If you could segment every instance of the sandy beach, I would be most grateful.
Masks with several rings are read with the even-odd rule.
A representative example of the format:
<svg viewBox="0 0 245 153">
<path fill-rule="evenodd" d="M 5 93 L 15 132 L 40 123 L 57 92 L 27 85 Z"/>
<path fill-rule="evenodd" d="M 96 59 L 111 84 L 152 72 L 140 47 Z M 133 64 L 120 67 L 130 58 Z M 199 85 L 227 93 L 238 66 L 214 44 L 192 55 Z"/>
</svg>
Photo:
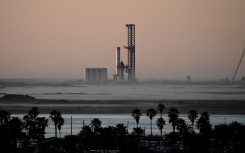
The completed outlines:
<svg viewBox="0 0 245 153">
<path fill-rule="evenodd" d="M 206 111 L 212 114 L 245 114 L 245 100 L 48 100 L 37 99 L 30 101 L 23 101 L 19 102 L 13 101 L 8 101 L 0 100 L 0 109 L 9 111 L 13 114 L 21 113 L 27 113 L 30 108 L 35 106 L 39 108 L 41 113 L 48 113 L 54 109 L 60 110 L 63 114 L 127 114 L 131 113 L 133 109 L 137 108 L 142 110 L 142 112 L 149 108 L 157 108 L 158 103 L 164 104 L 166 108 L 165 113 L 172 107 L 176 107 L 181 113 L 187 113 L 191 109 L 195 109 L 199 113 Z"/>
</svg>

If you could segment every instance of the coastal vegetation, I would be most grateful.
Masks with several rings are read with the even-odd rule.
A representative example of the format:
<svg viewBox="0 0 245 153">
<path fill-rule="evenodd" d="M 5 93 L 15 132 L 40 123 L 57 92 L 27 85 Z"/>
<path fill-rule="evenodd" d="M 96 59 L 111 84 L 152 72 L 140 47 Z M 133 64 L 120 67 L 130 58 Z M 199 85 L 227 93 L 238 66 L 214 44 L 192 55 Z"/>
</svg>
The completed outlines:
<svg viewBox="0 0 245 153">
<path fill-rule="evenodd" d="M 150 135 L 146 135 L 143 129 L 139 126 L 140 118 L 143 114 L 140 109 L 133 109 L 131 116 L 136 121 L 136 126 L 130 133 L 124 124 L 119 123 L 115 125 L 106 127 L 102 127 L 102 121 L 98 118 L 92 119 L 88 125 L 83 125 L 79 133 L 75 135 L 67 135 L 62 138 L 57 136 L 57 131 L 61 132 L 61 128 L 65 123 L 60 111 L 55 109 L 51 111 L 49 117 L 54 124 L 54 137 L 50 138 L 45 138 L 45 131 L 48 124 L 48 117 L 41 117 L 38 107 L 33 107 L 21 118 L 13 117 L 11 113 L 4 110 L 0 110 L 0 153 L 23 153 L 21 152 L 29 153 L 35 152 L 44 153 L 60 153 L 105 152 L 136 153 L 166 152 L 173 153 L 218 153 L 222 152 L 231 153 L 240 153 L 245 151 L 245 125 L 237 122 L 233 122 L 230 124 L 226 124 L 226 123 L 213 126 L 210 123 L 210 116 L 208 112 L 203 112 L 198 115 L 197 111 L 192 109 L 186 114 L 191 123 L 189 126 L 184 119 L 179 117 L 179 112 L 177 108 L 173 107 L 169 108 L 167 113 L 168 117 L 168 123 L 172 125 L 173 130 L 169 133 L 164 133 L 164 127 L 167 123 L 163 117 L 165 108 L 164 104 L 159 104 L 156 108 L 151 108 L 146 110 L 145 115 L 150 118 L 151 131 Z M 158 126 L 159 134 L 155 135 L 152 134 L 152 125 Z M 154 124 L 152 119 L 159 115 Z"/>
</svg>

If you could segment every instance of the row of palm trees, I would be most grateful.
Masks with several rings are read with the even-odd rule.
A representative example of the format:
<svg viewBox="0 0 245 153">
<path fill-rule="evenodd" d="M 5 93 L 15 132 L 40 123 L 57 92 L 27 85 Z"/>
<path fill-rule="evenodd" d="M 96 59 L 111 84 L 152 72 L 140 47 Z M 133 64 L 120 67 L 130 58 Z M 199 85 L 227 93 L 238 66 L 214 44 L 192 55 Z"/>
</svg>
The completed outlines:
<svg viewBox="0 0 245 153">
<path fill-rule="evenodd" d="M 209 152 L 224 152 L 224 151 L 232 153 L 237 152 L 243 152 L 245 149 L 244 145 L 245 143 L 245 126 L 239 123 L 235 122 L 229 125 L 223 124 L 216 126 L 212 130 L 209 118 L 209 114 L 206 112 L 201 113 L 198 119 L 198 113 L 194 110 L 190 110 L 188 113 L 188 117 L 191 121 L 191 125 L 186 124 L 185 120 L 179 118 L 179 111 L 175 108 L 170 108 L 168 113 L 169 121 L 173 127 L 173 132 L 166 134 L 164 138 L 162 136 L 162 130 L 165 124 L 165 121 L 162 114 L 165 108 L 163 104 L 159 104 L 157 108 L 160 113 L 160 117 L 157 119 L 156 123 L 159 128 L 161 132 L 161 137 L 152 135 L 144 137 L 142 128 L 138 126 L 142 114 L 141 110 L 135 108 L 132 112 L 132 116 L 136 122 L 136 126 L 131 133 L 128 133 L 125 126 L 123 124 L 119 124 L 115 126 L 101 127 L 101 121 L 97 118 L 93 119 L 88 126 L 84 126 L 79 134 L 80 140 L 79 144 L 87 152 L 89 148 L 98 149 L 111 149 L 119 147 L 120 152 L 155 152 L 155 150 L 149 150 L 149 148 L 141 146 L 142 140 L 147 141 L 159 141 L 163 142 L 163 147 L 170 148 L 170 152 L 196 153 Z M 157 111 L 151 108 L 152 109 L 147 109 L 145 114 L 149 117 L 152 125 L 153 118 L 157 115 Z M 196 120 L 196 126 L 199 130 L 198 134 L 194 130 L 194 124 Z M 184 149 L 179 149 L 182 147 Z"/>
<path fill-rule="evenodd" d="M 162 131 L 166 122 L 163 117 L 163 112 L 165 109 L 165 108 L 164 104 L 159 103 L 156 111 L 154 108 L 150 108 L 146 110 L 146 116 L 150 119 L 151 131 L 151 136 L 152 134 L 152 121 L 155 116 L 156 116 L 157 112 L 158 110 L 160 114 L 160 117 L 156 119 L 156 124 L 160 131 L 162 137 Z M 185 121 L 184 120 L 179 118 L 179 110 L 173 107 L 169 109 L 168 115 L 169 119 L 169 123 L 171 123 L 173 128 L 173 132 L 175 132 L 177 125 L 182 123 L 186 125 Z M 209 122 L 209 116 L 207 112 L 203 112 L 202 117 L 198 120 L 197 124 L 198 129 L 201 129 L 202 131 L 202 125 L 210 123 Z M 191 125 L 192 131 L 194 131 L 194 123 L 197 118 L 198 118 L 198 114 L 196 110 L 192 109 L 188 112 L 188 117 L 193 125 Z M 136 108 L 132 112 L 132 116 L 136 122 L 137 128 L 138 128 L 139 121 L 142 114 L 141 110 Z"/>
<path fill-rule="evenodd" d="M 47 126 L 47 119 L 44 117 L 37 117 L 40 113 L 37 107 L 33 107 L 28 113 L 28 114 L 23 117 L 23 126 L 27 131 L 28 129 L 28 133 L 33 139 L 36 138 L 35 133 L 37 133 L 38 128 L 41 127 L 41 132 L 44 133 L 40 136 L 43 136 L 45 132 L 44 131 Z M 64 125 L 64 119 L 62 116 L 60 111 L 56 110 L 52 110 L 49 116 L 54 123 L 55 129 L 55 137 L 57 137 L 57 130 L 59 130 L 59 135 L 61 135 L 60 131 L 62 126 Z M 169 119 L 169 123 L 171 123 L 173 128 L 173 132 L 175 132 L 177 124 L 182 121 L 179 117 L 179 111 L 175 108 L 174 107 L 169 109 L 168 115 Z M 164 104 L 158 104 L 157 109 L 160 113 L 160 117 L 156 119 L 156 124 L 160 131 L 162 137 L 162 131 L 166 122 L 163 117 L 163 112 L 165 108 Z M 207 112 L 204 112 L 199 120 L 198 119 L 197 125 L 198 129 L 203 130 L 204 125 L 209 123 L 209 116 Z M 9 121 L 11 117 L 11 113 L 8 112 L 3 110 L 0 110 L 0 125 L 5 124 Z M 194 111 L 193 109 L 189 111 L 188 116 L 192 124 L 191 127 L 193 132 L 194 130 L 194 123 L 198 116 L 198 114 L 195 109 Z M 151 129 L 151 136 L 152 134 L 152 120 L 158 112 L 153 108 L 151 108 L 146 110 L 146 116 L 149 117 L 150 121 Z M 139 120 L 142 115 L 142 113 L 140 109 L 134 109 L 132 112 L 132 116 L 135 120 L 138 129 Z"/>
<path fill-rule="evenodd" d="M 39 144 L 41 142 L 45 139 L 45 132 L 46 128 L 48 125 L 48 118 L 44 117 L 39 117 L 40 112 L 38 108 L 39 107 L 32 107 L 26 115 L 24 115 L 22 120 L 17 117 L 11 117 L 11 113 L 7 111 L 3 110 L 0 110 L 0 136 L 1 134 L 0 141 L 0 151 L 1 153 L 14 152 L 16 151 L 16 146 L 18 140 L 24 144 L 30 142 Z M 64 119 L 63 119 L 60 111 L 54 110 L 50 112 L 50 116 L 49 116 L 54 123 L 55 127 L 55 137 L 57 137 L 57 129 L 60 131 L 64 123 Z"/>
<path fill-rule="evenodd" d="M 245 149 L 245 131 L 245 126 L 235 122 L 229 125 L 223 124 L 216 126 L 212 129 L 209 120 L 209 115 L 207 112 L 203 112 L 198 119 L 198 113 L 194 110 L 190 110 L 188 113 L 188 117 L 191 121 L 191 125 L 186 124 L 184 119 L 179 118 L 179 111 L 175 108 L 170 108 L 168 113 L 169 121 L 173 128 L 173 132 L 165 135 L 164 140 L 162 136 L 162 131 L 166 122 L 163 117 L 163 112 L 166 107 L 162 104 L 158 104 L 157 111 L 153 108 L 147 109 L 145 114 L 149 117 L 151 125 L 151 136 L 147 138 L 156 139 L 152 135 L 152 120 L 159 111 L 160 117 L 156 120 L 156 124 L 161 132 L 161 141 L 164 141 L 164 145 L 174 148 L 181 143 L 185 149 L 181 152 L 208 152 L 210 148 L 223 151 L 228 150 L 231 152 L 243 152 Z M 81 131 L 78 135 L 70 136 L 65 136 L 64 140 L 62 139 L 54 139 L 58 142 L 56 148 L 58 150 L 67 146 L 71 150 L 79 148 L 84 151 L 88 151 L 89 148 L 106 149 L 114 149 L 119 147 L 121 152 L 139 152 L 139 144 L 143 137 L 143 130 L 138 126 L 142 112 L 138 109 L 134 109 L 131 116 L 135 119 L 137 127 L 133 129 L 132 133 L 128 133 L 125 126 L 122 124 L 118 124 L 114 126 L 101 127 L 101 122 L 98 118 L 92 119 L 89 125 L 82 127 Z M 47 127 L 48 119 L 44 117 L 39 117 L 40 113 L 38 107 L 34 107 L 23 117 L 23 121 L 16 117 L 11 117 L 11 113 L 0 109 L 0 153 L 15 152 L 17 140 L 27 141 L 28 140 L 36 140 L 39 142 L 44 140 L 45 128 Z M 55 137 L 57 137 L 57 131 L 60 130 L 65 121 L 62 117 L 61 112 L 57 110 L 50 111 L 50 119 L 54 122 L 55 128 Z M 45 153 L 49 150 L 48 145 L 55 146 L 52 144 L 42 143 L 42 148 Z M 194 123 L 196 123 L 197 130 L 199 128 L 199 133 L 194 133 Z"/>
<path fill-rule="evenodd" d="M 212 128 L 210 121 L 208 112 L 204 112 L 199 115 L 196 110 L 192 109 L 188 112 L 188 117 L 192 125 L 188 125 L 183 119 L 179 118 L 179 113 L 178 109 L 174 108 L 170 108 L 168 112 L 168 121 L 172 126 L 174 130 L 170 133 L 166 134 L 164 138 L 162 136 L 162 131 L 166 122 L 162 116 L 163 111 L 165 108 L 163 104 L 158 104 L 157 110 L 159 111 L 160 117 L 156 119 L 156 123 L 161 133 L 161 138 L 163 141 L 165 147 L 171 148 L 171 152 L 185 152 L 192 153 L 205 152 L 220 152 L 239 153 L 245 151 L 245 126 L 237 122 L 234 122 L 230 124 L 223 124 L 217 125 Z M 134 109 L 132 112 L 132 116 L 135 120 L 138 128 L 133 128 L 139 130 L 138 126 L 139 122 L 141 115 L 142 117 L 142 112 L 138 109 Z M 151 126 L 151 138 L 152 136 L 152 121 L 153 117 L 157 114 L 157 111 L 152 108 L 146 110 L 146 116 L 149 117 Z M 193 130 L 195 126 L 199 131 L 197 133 Z"/>
</svg>

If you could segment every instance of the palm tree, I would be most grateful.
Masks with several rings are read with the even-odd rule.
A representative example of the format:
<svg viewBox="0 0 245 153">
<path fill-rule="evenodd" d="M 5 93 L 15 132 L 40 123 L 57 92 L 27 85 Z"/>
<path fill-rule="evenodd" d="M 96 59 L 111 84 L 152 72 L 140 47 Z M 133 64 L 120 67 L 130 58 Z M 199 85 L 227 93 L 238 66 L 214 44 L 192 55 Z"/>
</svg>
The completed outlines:
<svg viewBox="0 0 245 153">
<path fill-rule="evenodd" d="M 137 129 L 138 127 L 140 116 L 142 116 L 141 110 L 137 109 L 134 109 L 132 112 L 132 116 L 135 120 L 137 125 Z"/>
<path fill-rule="evenodd" d="M 191 135 L 191 125 L 186 124 L 185 120 L 181 118 L 179 118 L 177 122 L 178 138 L 179 142 L 183 143 L 184 144 L 183 147 L 184 151 L 187 148 L 189 147 L 186 145 L 190 144 L 188 142 L 191 136 L 190 133 Z"/>
<path fill-rule="evenodd" d="M 209 120 L 209 116 L 208 112 L 203 112 L 200 117 L 197 121 L 197 125 L 196 125 L 200 132 L 200 133 L 204 134 L 206 132 L 210 132 L 211 128 L 211 125 Z"/>
<path fill-rule="evenodd" d="M 64 118 L 61 117 L 58 124 L 59 135 L 61 138 L 61 131 L 60 133 L 61 129 L 61 128 L 64 124 Z"/>
<path fill-rule="evenodd" d="M 151 122 L 150 121 L 151 127 L 151 137 L 152 135 L 152 121 L 153 117 L 157 114 L 156 110 L 153 108 L 149 108 L 151 109 L 147 109 L 146 114 L 148 118 L 149 116 L 149 118 Z"/>
<path fill-rule="evenodd" d="M 32 107 L 31 111 L 30 109 L 28 113 L 28 114 L 23 116 L 24 127 L 27 131 L 29 135 L 32 139 L 36 139 L 37 137 L 37 117 L 39 114 L 40 113 L 38 108 L 36 107 Z"/>
<path fill-rule="evenodd" d="M 44 117 L 37 117 L 37 137 L 38 141 L 40 141 L 44 139 L 45 137 L 45 132 L 46 134 L 45 130 L 48 125 L 48 119 Z"/>
<path fill-rule="evenodd" d="M 175 108 L 174 107 L 170 108 L 170 109 L 168 113 L 169 121 L 169 123 L 172 123 L 173 131 L 174 133 L 175 131 L 175 127 L 177 126 L 177 122 L 179 117 L 178 113 L 179 115 L 179 111 Z"/>
<path fill-rule="evenodd" d="M 17 117 L 12 117 L 10 121 L 8 123 L 8 127 L 7 125 L 8 131 L 7 129 L 8 136 L 8 140 L 11 145 L 12 152 L 16 152 L 17 146 L 17 141 L 19 140 L 23 140 L 24 138 L 23 139 L 22 125 L 22 121 Z"/>
<path fill-rule="evenodd" d="M 190 110 L 188 114 L 188 118 L 189 118 L 192 124 L 192 133 L 194 130 L 194 121 L 197 119 L 198 115 L 197 111 L 193 109 L 191 110 Z"/>
<path fill-rule="evenodd" d="M 11 113 L 7 111 L 3 110 L 0 110 L 0 125 L 1 125 L 5 124 L 9 122 L 11 117 Z"/>
<path fill-rule="evenodd" d="M 115 128 L 116 136 L 117 141 L 116 139 L 116 141 L 118 146 L 120 150 L 120 152 L 124 152 L 122 151 L 126 149 L 126 142 L 128 131 L 127 132 L 127 127 L 123 125 L 125 124 L 117 124 Z"/>
<path fill-rule="evenodd" d="M 87 150 L 87 149 L 92 147 L 94 143 L 94 134 L 91 128 L 87 125 L 86 124 L 83 128 L 82 126 L 82 129 L 79 134 L 80 140 L 82 143 L 83 148 L 86 150 Z"/>
<path fill-rule="evenodd" d="M 125 124 L 117 124 L 115 129 L 118 136 L 126 136 L 127 132 L 127 130 L 126 126 L 123 125 Z"/>
<path fill-rule="evenodd" d="M 35 120 L 40 113 L 38 107 L 32 107 L 32 108 L 28 113 L 29 117 L 33 120 Z"/>
<path fill-rule="evenodd" d="M 40 113 L 38 108 L 36 107 L 32 107 L 32 108 L 28 113 L 28 114 L 23 117 L 24 128 L 26 129 L 29 135 L 32 139 L 37 139 L 38 141 L 43 139 L 44 138 L 45 130 L 48 125 L 48 119 L 47 119 L 44 117 L 38 117 L 39 113 Z"/>
<path fill-rule="evenodd" d="M 92 121 L 91 119 L 90 127 L 91 125 L 91 129 L 95 132 L 101 127 L 101 123 L 100 119 L 96 118 L 95 117 Z"/>
<path fill-rule="evenodd" d="M 177 122 L 177 129 L 182 136 L 183 136 L 191 132 L 191 128 L 190 125 L 186 124 L 185 120 L 180 118 L 179 118 Z"/>
<path fill-rule="evenodd" d="M 135 135 L 140 137 L 144 135 L 144 130 L 140 127 L 136 127 L 138 128 L 133 128 L 132 135 Z"/>
<path fill-rule="evenodd" d="M 57 130 L 58 128 L 60 133 L 61 127 L 64 123 L 64 119 L 63 119 L 61 114 L 60 111 L 54 110 L 50 112 L 50 117 L 53 122 L 54 122 L 55 128 L 55 137 L 57 137 Z"/>
<path fill-rule="evenodd" d="M 159 103 L 157 108 L 159 111 L 162 119 L 162 115 L 163 111 L 165 108 L 164 104 L 161 104 Z"/>
<path fill-rule="evenodd" d="M 157 119 L 156 124 L 158 127 L 161 133 L 161 138 L 162 136 L 162 130 L 166 122 L 165 121 L 162 117 L 161 117 Z"/>
</svg>

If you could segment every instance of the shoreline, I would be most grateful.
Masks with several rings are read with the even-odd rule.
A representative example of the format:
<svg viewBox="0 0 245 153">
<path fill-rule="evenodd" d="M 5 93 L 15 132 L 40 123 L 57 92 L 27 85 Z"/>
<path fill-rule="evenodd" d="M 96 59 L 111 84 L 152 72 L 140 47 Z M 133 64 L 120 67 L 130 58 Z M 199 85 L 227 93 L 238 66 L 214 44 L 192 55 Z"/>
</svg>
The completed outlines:
<svg viewBox="0 0 245 153">
<path fill-rule="evenodd" d="M 6 101 L 0 100 L 0 109 L 6 110 L 13 114 L 25 114 L 33 107 L 38 107 L 41 113 L 49 113 L 55 109 L 60 110 L 62 114 L 131 114 L 132 110 L 136 108 L 141 110 L 145 114 L 146 109 L 153 108 L 157 109 L 157 104 L 161 103 L 165 105 L 165 109 L 164 112 L 167 113 L 170 107 L 174 107 L 178 109 L 180 113 L 188 113 L 190 109 L 194 109 L 200 114 L 205 111 L 209 113 L 209 114 L 243 115 L 245 114 L 245 100 L 54 100 L 38 99 L 28 101 Z"/>
</svg>

